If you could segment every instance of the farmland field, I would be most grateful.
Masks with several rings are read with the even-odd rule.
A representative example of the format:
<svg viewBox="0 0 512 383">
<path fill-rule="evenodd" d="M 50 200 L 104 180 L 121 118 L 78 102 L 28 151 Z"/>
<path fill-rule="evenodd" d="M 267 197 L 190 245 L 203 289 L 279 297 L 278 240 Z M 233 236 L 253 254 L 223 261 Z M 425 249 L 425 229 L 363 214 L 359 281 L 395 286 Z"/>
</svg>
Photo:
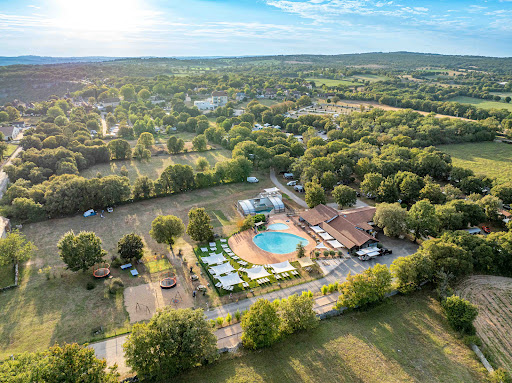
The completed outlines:
<svg viewBox="0 0 512 383">
<path fill-rule="evenodd" d="M 314 81 L 317 88 L 324 84 L 327 86 L 333 86 L 344 85 L 348 86 L 357 85 L 361 85 L 361 83 L 348 80 L 336 80 L 332 79 L 316 78 L 308 78 L 305 80 L 310 81 Z"/>
<path fill-rule="evenodd" d="M 218 162 L 224 161 L 231 158 L 231 151 L 223 149 L 221 150 L 213 150 L 202 152 L 183 153 L 170 155 L 155 156 L 147 161 L 128 160 L 118 161 L 113 161 L 107 164 L 99 164 L 84 170 L 79 175 L 88 178 L 96 177 L 98 171 L 103 176 L 114 175 L 119 175 L 122 167 L 126 167 L 131 184 L 140 176 L 145 175 L 154 180 L 158 178 L 165 168 L 170 165 L 179 164 L 189 165 L 195 168 L 196 161 L 200 158 L 206 158 L 212 168 Z"/>
<path fill-rule="evenodd" d="M 512 339 L 510 335 L 512 332 L 512 278 L 489 276 L 477 276 L 468 277 L 459 287 L 460 295 L 479 307 L 479 314 L 475 322 L 477 333 L 484 345 L 484 351 L 497 366 L 503 368 L 508 371 L 512 371 Z"/>
<path fill-rule="evenodd" d="M 494 177 L 500 182 L 512 181 L 512 145 L 498 142 L 482 142 L 478 143 L 469 143 L 439 146 L 439 149 L 451 155 L 452 157 L 453 165 L 466 168 L 473 170 L 476 175 L 482 175 Z"/>
<path fill-rule="evenodd" d="M 321 322 L 317 328 L 306 333 L 296 334 L 261 352 L 240 351 L 237 355 L 227 353 L 218 363 L 194 370 L 175 380 L 179 382 L 364 382 L 434 382 L 465 383 L 486 381 L 481 366 L 470 349 L 457 338 L 442 315 L 438 301 L 427 292 L 419 292 L 412 295 L 396 297 L 382 305 L 371 310 L 352 313 Z"/>
<path fill-rule="evenodd" d="M 90 271 L 74 273 L 66 269 L 58 254 L 57 244 L 62 235 L 71 229 L 76 233 L 82 231 L 93 231 L 101 238 L 103 247 L 108 253 L 107 259 L 116 254 L 117 242 L 123 235 L 133 232 L 142 236 L 146 246 L 146 259 L 155 254 L 168 254 L 168 247 L 157 243 L 150 237 L 149 232 L 153 219 L 160 215 L 172 214 L 181 217 L 186 224 L 188 210 L 195 206 L 202 206 L 210 213 L 215 232 L 226 235 L 235 230 L 239 217 L 234 204 L 237 200 L 253 197 L 262 189 L 271 185 L 268 175 L 256 173 L 261 183 L 228 184 L 167 197 L 143 201 L 114 208 L 114 213 L 85 218 L 80 215 L 24 225 L 22 231 L 38 248 L 33 257 L 22 269 L 19 288 L 0 293 L 0 359 L 19 352 L 40 350 L 59 342 L 88 342 L 92 337 L 95 329 L 101 328 L 107 336 L 125 330 L 129 324 L 128 315 L 124 307 L 122 295 L 110 296 L 104 292 L 103 281 L 94 279 Z M 154 281 L 154 276 L 144 271 L 144 266 L 138 266 L 141 278 L 133 278 L 128 272 L 113 268 L 112 276 L 122 278 L 126 287 Z M 177 241 L 175 249 L 183 249 L 184 257 L 195 263 L 191 239 L 186 235 Z M 184 276 L 180 257 L 170 259 L 181 281 L 190 281 Z M 164 260 L 146 264 L 152 273 L 167 269 L 169 265 Z M 199 296 L 196 301 L 197 305 L 219 297 Z M 88 282 L 96 287 L 91 290 L 85 289 Z"/>
<path fill-rule="evenodd" d="M 355 78 L 367 81 L 373 82 L 380 81 L 384 81 L 389 79 L 388 77 L 379 75 L 369 74 L 363 74 L 359 75 L 354 75 L 353 78 Z M 346 78 L 349 80 L 352 78 Z"/>
<path fill-rule="evenodd" d="M 507 103 L 481 99 L 477 98 L 468 97 L 462 96 L 457 96 L 446 101 L 455 102 L 469 104 L 474 105 L 480 108 L 487 109 L 506 109 L 512 112 L 512 104 Z"/>
</svg>

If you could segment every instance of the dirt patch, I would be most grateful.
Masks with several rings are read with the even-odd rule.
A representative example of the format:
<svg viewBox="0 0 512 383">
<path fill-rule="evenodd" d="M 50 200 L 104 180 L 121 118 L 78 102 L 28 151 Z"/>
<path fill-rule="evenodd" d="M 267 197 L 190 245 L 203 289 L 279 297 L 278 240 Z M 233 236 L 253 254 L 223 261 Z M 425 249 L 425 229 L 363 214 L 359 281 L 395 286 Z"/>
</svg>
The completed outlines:
<svg viewBox="0 0 512 383">
<path fill-rule="evenodd" d="M 178 280 L 177 286 L 170 289 L 161 289 L 159 282 L 154 282 L 126 288 L 124 291 L 124 300 L 125 306 L 130 318 L 130 323 L 133 323 L 145 320 L 150 320 L 157 310 L 167 306 L 170 306 L 176 309 L 194 307 L 194 300 L 185 285 Z"/>
<path fill-rule="evenodd" d="M 476 330 L 484 345 L 484 350 L 491 354 L 492 358 L 499 366 L 504 368 L 509 371 L 512 371 L 512 323 L 512 278 L 476 275 L 465 280 L 458 286 L 458 294 L 478 306 L 479 313 L 475 323 Z"/>
</svg>

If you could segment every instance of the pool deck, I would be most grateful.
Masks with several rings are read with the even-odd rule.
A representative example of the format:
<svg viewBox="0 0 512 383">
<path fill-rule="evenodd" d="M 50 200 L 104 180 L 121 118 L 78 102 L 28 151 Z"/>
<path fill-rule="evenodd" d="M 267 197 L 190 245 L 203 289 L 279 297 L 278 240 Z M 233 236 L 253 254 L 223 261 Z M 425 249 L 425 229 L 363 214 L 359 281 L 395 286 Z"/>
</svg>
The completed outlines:
<svg viewBox="0 0 512 383">
<path fill-rule="evenodd" d="M 296 253 L 295 251 L 287 254 L 278 254 L 265 251 L 258 247 L 253 241 L 256 234 L 253 230 L 246 230 L 244 232 L 231 236 L 228 243 L 233 252 L 242 259 L 248 262 L 259 265 L 267 264 L 278 263 L 288 260 L 290 261 L 297 260 Z M 286 224 L 289 228 L 285 230 L 270 230 L 270 232 L 283 232 L 297 235 L 306 239 L 310 242 L 305 248 L 306 255 L 316 246 L 316 241 L 298 227 L 296 227 L 292 219 L 284 214 L 270 216 L 269 224 L 282 223 Z"/>
</svg>

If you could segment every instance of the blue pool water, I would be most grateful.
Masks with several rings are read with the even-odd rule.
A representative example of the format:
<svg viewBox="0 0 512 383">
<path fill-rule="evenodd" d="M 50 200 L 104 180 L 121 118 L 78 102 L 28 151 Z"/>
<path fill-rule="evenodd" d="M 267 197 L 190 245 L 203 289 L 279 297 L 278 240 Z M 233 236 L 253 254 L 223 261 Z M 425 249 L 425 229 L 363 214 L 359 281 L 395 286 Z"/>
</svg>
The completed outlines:
<svg viewBox="0 0 512 383">
<path fill-rule="evenodd" d="M 263 250 L 273 253 L 280 254 L 285 254 L 290 253 L 296 251 L 296 246 L 300 241 L 305 247 L 309 242 L 307 239 L 293 234 L 280 232 L 265 232 L 254 236 L 253 241 L 257 246 Z"/>
<path fill-rule="evenodd" d="M 274 223 L 276 224 L 272 224 L 267 227 L 268 230 L 284 230 L 289 229 L 289 226 L 283 223 Z"/>
</svg>

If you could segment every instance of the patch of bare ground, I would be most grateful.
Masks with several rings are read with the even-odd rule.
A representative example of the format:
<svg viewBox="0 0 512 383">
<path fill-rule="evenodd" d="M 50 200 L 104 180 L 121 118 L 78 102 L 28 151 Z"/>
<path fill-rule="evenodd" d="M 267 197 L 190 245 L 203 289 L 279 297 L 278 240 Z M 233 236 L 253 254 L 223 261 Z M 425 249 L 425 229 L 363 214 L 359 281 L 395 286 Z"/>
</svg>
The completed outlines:
<svg viewBox="0 0 512 383">
<path fill-rule="evenodd" d="M 484 349 L 490 354 L 497 365 L 511 372 L 512 370 L 512 278 L 492 276 L 476 275 L 465 279 L 458 287 L 458 294 L 478 306 L 479 313 L 475 323 L 476 330 L 484 345 Z"/>
</svg>

